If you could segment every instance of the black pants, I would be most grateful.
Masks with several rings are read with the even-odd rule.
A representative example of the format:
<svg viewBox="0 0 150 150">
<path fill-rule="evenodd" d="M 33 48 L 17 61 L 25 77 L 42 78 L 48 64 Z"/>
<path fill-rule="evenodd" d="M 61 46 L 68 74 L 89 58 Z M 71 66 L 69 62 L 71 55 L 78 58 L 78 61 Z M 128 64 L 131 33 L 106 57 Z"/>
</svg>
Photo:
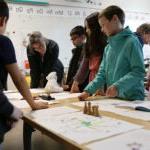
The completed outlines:
<svg viewBox="0 0 150 150">
<path fill-rule="evenodd" d="M 23 127 L 23 140 L 24 144 L 23 142 L 24 146 L 24 150 L 31 150 L 32 148 L 32 143 L 31 145 L 32 138 L 31 140 L 32 136 L 32 132 L 36 131 L 28 124 L 24 122 Z"/>
<path fill-rule="evenodd" d="M 0 144 L 3 142 L 5 133 L 6 133 L 11 129 L 10 125 L 9 127 L 6 121 L 6 119 L 0 119 Z"/>
<path fill-rule="evenodd" d="M 4 136 L 5 135 L 0 135 L 0 144 L 3 142 Z"/>
</svg>

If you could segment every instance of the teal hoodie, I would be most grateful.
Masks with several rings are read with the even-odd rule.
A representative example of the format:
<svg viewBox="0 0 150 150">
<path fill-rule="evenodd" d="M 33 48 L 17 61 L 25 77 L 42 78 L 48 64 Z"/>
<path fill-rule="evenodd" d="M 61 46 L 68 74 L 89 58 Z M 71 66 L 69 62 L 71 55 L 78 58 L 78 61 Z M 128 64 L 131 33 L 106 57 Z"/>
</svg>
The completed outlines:
<svg viewBox="0 0 150 150">
<path fill-rule="evenodd" d="M 89 84 L 84 90 L 91 94 L 95 93 L 97 89 L 101 89 L 106 83 L 107 87 L 108 87 L 112 85 L 116 86 L 118 91 L 118 96 L 116 97 L 128 100 L 143 100 L 144 98 L 144 79 L 145 71 L 144 64 L 142 47 L 139 41 L 135 35 L 131 31 L 128 26 L 125 29 L 113 36 L 108 37 L 108 44 L 105 49 L 104 56 L 103 54 L 103 59 L 98 72 L 94 80 L 91 82 Z"/>
</svg>

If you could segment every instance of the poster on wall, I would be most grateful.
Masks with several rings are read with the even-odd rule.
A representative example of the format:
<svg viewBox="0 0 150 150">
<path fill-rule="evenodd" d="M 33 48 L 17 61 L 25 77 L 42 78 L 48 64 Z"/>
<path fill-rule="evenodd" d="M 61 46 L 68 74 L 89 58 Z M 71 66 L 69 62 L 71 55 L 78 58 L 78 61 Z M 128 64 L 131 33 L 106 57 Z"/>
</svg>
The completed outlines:
<svg viewBox="0 0 150 150">
<path fill-rule="evenodd" d="M 98 9 L 101 8 L 103 2 L 102 1 L 104 0 L 49 0 L 49 4 L 57 5 L 68 6 L 83 7 L 90 8 L 94 8 Z"/>
<path fill-rule="evenodd" d="M 21 3 L 28 4 L 41 5 L 48 5 L 49 4 L 49 0 L 7 0 L 7 2 L 14 3 Z"/>
<path fill-rule="evenodd" d="M 37 5 L 50 5 L 48 4 L 52 5 L 65 6 L 82 8 L 86 8 L 99 9 L 102 7 L 104 2 L 103 1 L 105 0 L 6 0 L 7 2 L 14 3 L 32 4 Z"/>
</svg>

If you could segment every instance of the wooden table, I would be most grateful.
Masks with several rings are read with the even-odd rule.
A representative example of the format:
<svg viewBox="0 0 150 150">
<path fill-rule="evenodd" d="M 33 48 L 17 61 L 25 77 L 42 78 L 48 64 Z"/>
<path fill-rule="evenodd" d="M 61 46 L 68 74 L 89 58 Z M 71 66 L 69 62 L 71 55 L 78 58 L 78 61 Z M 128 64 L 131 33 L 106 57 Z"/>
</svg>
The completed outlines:
<svg viewBox="0 0 150 150">
<path fill-rule="evenodd" d="M 45 128 L 38 121 L 38 123 L 34 121 L 34 120 L 30 114 L 25 114 L 23 118 L 24 123 L 23 130 L 24 150 L 31 150 L 31 140 L 32 132 L 36 129 L 40 131 L 46 135 L 50 137 L 58 142 L 63 144 L 64 146 L 65 144 L 66 149 L 71 150 L 75 150 L 84 149 L 84 145 L 80 145 L 71 140 L 66 138 L 61 135 L 57 134 L 56 133 Z M 139 119 L 135 119 L 131 117 L 128 117 L 120 115 L 105 111 L 100 111 L 100 114 L 106 116 L 113 118 L 119 119 L 122 120 L 139 125 L 143 126 L 146 129 L 150 129 L 150 122 L 146 121 L 143 121 Z M 80 101 L 76 98 L 67 98 L 69 99 L 60 100 L 62 101 L 56 100 L 56 102 L 58 101 L 59 103 L 55 105 L 50 105 L 50 107 L 68 106 L 69 106 L 76 109 L 83 109 L 80 107 L 72 105 L 73 101 L 74 102 Z M 106 97 L 91 97 L 90 100 L 93 99 L 103 99 Z M 30 109 L 29 111 L 31 111 Z"/>
</svg>

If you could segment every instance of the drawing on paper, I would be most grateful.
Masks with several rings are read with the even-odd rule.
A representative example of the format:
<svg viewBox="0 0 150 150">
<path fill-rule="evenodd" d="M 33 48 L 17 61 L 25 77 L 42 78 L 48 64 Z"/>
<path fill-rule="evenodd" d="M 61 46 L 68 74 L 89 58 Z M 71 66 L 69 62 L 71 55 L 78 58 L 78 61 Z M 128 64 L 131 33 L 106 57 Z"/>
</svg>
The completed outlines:
<svg viewBox="0 0 150 150">
<path fill-rule="evenodd" d="M 128 148 L 129 146 L 131 150 L 141 150 L 142 146 L 142 144 L 135 142 L 133 143 L 127 144 Z"/>
</svg>

